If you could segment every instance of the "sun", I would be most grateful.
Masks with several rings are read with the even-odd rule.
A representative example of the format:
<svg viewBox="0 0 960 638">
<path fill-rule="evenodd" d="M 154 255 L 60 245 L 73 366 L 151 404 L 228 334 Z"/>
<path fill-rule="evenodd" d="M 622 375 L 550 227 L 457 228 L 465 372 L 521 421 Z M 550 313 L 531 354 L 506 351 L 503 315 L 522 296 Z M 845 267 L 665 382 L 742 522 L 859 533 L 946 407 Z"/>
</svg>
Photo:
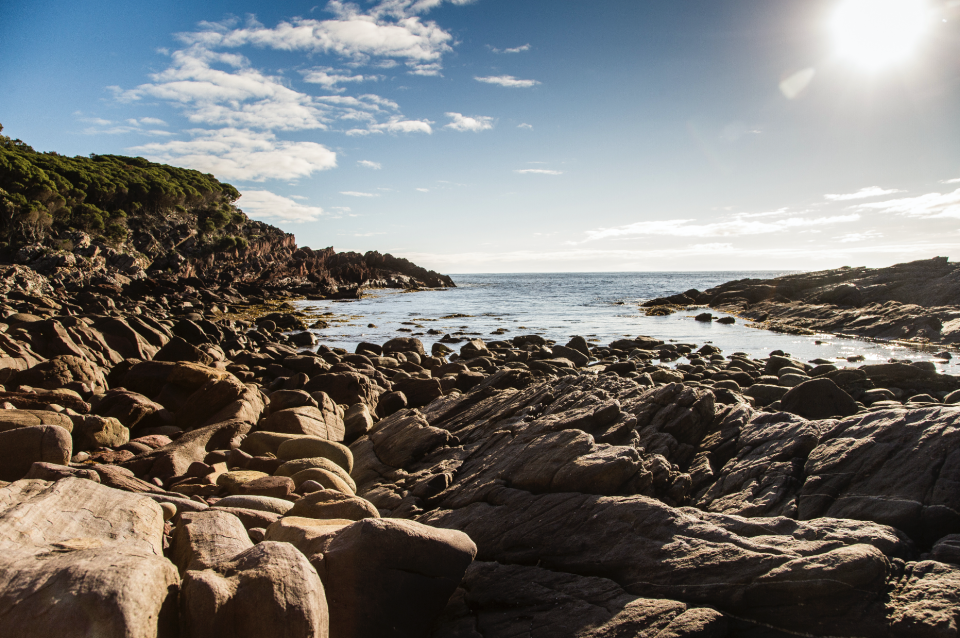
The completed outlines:
<svg viewBox="0 0 960 638">
<path fill-rule="evenodd" d="M 906 61 L 919 45 L 931 22 L 931 10 L 925 0 L 841 0 L 832 16 L 830 24 L 837 53 L 843 59 L 867 70 L 877 71 Z"/>
</svg>

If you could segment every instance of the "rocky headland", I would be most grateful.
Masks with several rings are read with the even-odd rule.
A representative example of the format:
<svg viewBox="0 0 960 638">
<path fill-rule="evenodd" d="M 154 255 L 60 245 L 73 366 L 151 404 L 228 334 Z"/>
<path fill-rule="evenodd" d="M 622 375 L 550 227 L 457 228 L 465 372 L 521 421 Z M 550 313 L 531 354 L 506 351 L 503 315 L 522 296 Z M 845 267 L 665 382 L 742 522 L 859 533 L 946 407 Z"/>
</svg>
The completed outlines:
<svg viewBox="0 0 960 638">
<path fill-rule="evenodd" d="M 647 312 L 653 314 L 668 313 L 674 306 L 704 305 L 736 315 L 757 323 L 758 327 L 795 334 L 828 333 L 903 342 L 915 346 L 960 345 L 960 264 L 949 262 L 945 256 L 882 268 L 846 268 L 784 276 L 769 280 L 747 279 L 732 281 L 706 291 L 691 290 L 668 297 L 651 300 L 643 304 Z"/>
<path fill-rule="evenodd" d="M 759 359 L 708 344 L 672 343 L 644 335 L 595 346 L 579 335 L 559 344 L 531 334 L 494 342 L 445 336 L 429 347 L 411 336 L 358 345 L 353 352 L 323 344 L 288 300 L 294 294 L 341 295 L 340 289 L 392 282 L 407 288 L 445 281 L 386 257 L 360 262 L 288 246 L 290 254 L 251 251 L 236 238 L 257 223 L 237 220 L 233 249 L 204 252 L 221 229 L 185 216 L 205 230 L 160 267 L 111 262 L 120 236 L 88 228 L 90 244 L 52 245 L 77 230 L 54 220 L 32 235 L 17 234 L 9 224 L 28 209 L 43 220 L 40 208 L 6 192 L 8 253 L 17 260 L 0 270 L 0 637 L 217 637 L 644 638 L 957 637 L 960 610 L 960 377 L 938 373 L 933 364 L 899 363 L 839 367 L 825 360 L 801 361 L 779 350 Z M 749 313 L 756 283 L 736 282 L 671 304 L 727 303 Z M 25 248 L 38 245 L 48 253 L 30 259 Z"/>
</svg>

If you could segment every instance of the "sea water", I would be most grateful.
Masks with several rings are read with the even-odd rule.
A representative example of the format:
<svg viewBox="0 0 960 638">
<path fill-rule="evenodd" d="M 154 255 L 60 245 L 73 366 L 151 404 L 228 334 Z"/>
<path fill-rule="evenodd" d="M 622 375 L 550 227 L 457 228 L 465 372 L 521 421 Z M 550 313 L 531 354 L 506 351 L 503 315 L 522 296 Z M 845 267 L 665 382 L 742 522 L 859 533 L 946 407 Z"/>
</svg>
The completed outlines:
<svg viewBox="0 0 960 638">
<path fill-rule="evenodd" d="M 750 327 L 738 318 L 732 325 L 694 321 L 694 316 L 704 310 L 684 311 L 665 317 L 646 317 L 638 306 L 642 301 L 695 289 L 703 291 L 728 281 L 747 278 L 765 279 L 792 273 L 783 271 L 732 271 L 728 272 L 658 272 L 510 274 L 473 274 L 451 275 L 457 288 L 409 293 L 393 290 L 366 290 L 361 301 L 301 301 L 296 304 L 311 315 L 331 313 L 329 328 L 315 330 L 321 343 L 354 351 L 359 342 L 381 343 L 398 336 L 414 336 L 422 340 L 427 350 L 445 334 L 459 333 L 460 338 L 480 338 L 484 340 L 508 340 L 517 335 L 536 334 L 564 345 L 574 334 L 585 337 L 593 344 L 605 345 L 616 339 L 646 335 L 666 341 L 703 345 L 710 342 L 728 355 L 740 351 L 757 358 L 768 356 L 771 351 L 781 350 L 801 360 L 826 359 L 845 365 L 886 362 L 891 359 L 934 362 L 942 372 L 958 374 L 960 361 L 940 361 L 933 356 L 943 348 L 922 350 L 855 339 L 841 339 L 829 335 L 801 336 L 786 335 Z M 863 356 L 865 361 L 847 364 L 847 357 Z M 725 314 L 709 309 L 717 317 Z"/>
</svg>

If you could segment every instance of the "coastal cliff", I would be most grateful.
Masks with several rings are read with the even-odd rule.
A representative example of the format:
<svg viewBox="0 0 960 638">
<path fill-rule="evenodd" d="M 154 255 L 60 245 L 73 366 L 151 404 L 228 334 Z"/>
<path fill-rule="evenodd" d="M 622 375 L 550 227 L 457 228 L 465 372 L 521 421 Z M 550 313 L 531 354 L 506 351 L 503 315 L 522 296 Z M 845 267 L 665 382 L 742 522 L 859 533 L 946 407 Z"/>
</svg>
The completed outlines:
<svg viewBox="0 0 960 638">
<path fill-rule="evenodd" d="M 108 155 L 69 158 L 55 153 L 40 153 L 21 141 L 0 135 L 0 260 L 23 265 L 49 277 L 54 284 L 76 290 L 95 283 L 118 288 L 159 274 L 202 281 L 204 286 L 247 285 L 254 289 L 323 298 L 357 298 L 364 288 L 442 288 L 455 286 L 450 278 L 388 254 L 337 252 L 331 247 L 318 250 L 297 246 L 295 236 L 268 224 L 250 219 L 236 204 L 241 193 L 211 175 L 147 161 L 143 158 Z"/>
</svg>

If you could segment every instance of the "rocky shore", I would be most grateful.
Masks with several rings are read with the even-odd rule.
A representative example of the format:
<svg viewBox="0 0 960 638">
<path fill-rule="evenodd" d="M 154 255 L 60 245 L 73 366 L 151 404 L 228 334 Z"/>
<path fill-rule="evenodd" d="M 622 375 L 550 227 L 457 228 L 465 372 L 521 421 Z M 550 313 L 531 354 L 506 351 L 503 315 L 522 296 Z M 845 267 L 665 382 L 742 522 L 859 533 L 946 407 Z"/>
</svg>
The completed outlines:
<svg viewBox="0 0 960 638">
<path fill-rule="evenodd" d="M 740 316 L 756 323 L 762 328 L 794 334 L 829 333 L 901 342 L 916 346 L 957 346 L 960 342 L 960 264 L 950 263 L 945 256 L 880 268 L 846 268 L 784 276 L 769 280 L 747 279 L 732 281 L 703 292 L 695 290 L 643 303 L 648 313 L 669 313 L 672 306 L 704 305 Z"/>
<path fill-rule="evenodd" d="M 608 637 L 958 636 L 960 598 L 960 380 L 927 364 L 835 365 L 776 352 L 757 360 L 707 344 L 668 343 L 645 335 L 596 346 L 576 335 L 561 345 L 530 334 L 499 341 L 438 339 L 429 349 L 412 336 L 359 345 L 354 353 L 320 344 L 284 297 L 167 273 L 136 279 L 114 289 L 102 281 L 71 290 L 24 265 L 0 269 L 0 584 L 0 636 L 197 637 L 227 636 L 500 638 L 509 636 Z M 709 293 L 718 304 L 758 285 L 736 282 Z"/>
</svg>

